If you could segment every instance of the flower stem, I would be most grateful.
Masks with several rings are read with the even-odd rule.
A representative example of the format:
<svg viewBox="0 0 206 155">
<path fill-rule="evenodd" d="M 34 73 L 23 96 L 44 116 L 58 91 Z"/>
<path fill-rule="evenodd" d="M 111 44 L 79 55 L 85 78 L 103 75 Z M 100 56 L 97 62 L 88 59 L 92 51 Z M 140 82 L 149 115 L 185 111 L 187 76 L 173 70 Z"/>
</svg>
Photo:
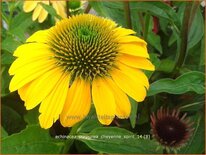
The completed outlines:
<svg viewBox="0 0 206 155">
<path fill-rule="evenodd" d="M 129 1 L 124 1 L 124 6 L 125 16 L 127 24 L 127 28 L 133 29 L 132 28 L 132 23 L 131 18 L 131 14 L 130 10 Z"/>
<path fill-rule="evenodd" d="M 63 149 L 63 153 L 66 154 L 67 154 L 75 139 L 72 139 L 68 138 L 65 143 L 65 145 Z M 69 136 L 74 135 L 76 134 L 79 127 L 79 123 L 75 125 L 74 125 L 71 130 L 69 134 Z"/>
<path fill-rule="evenodd" d="M 148 33 L 149 29 L 150 17 L 149 13 L 148 15 L 147 13 L 145 16 L 145 21 L 144 22 L 145 26 L 143 36 L 144 34 L 144 40 L 148 41 L 147 40 Z"/>
<path fill-rule="evenodd" d="M 138 13 L 139 20 L 141 25 L 143 38 L 146 39 L 144 38 L 145 36 L 145 24 L 143 16 L 141 12 Z"/>
<path fill-rule="evenodd" d="M 181 39 L 180 42 L 180 47 L 176 57 L 176 64 L 173 70 L 173 74 L 175 75 L 179 72 L 178 71 L 184 62 L 186 56 L 187 50 L 187 45 L 189 29 L 189 24 L 190 20 L 191 10 L 192 7 L 191 2 L 186 2 L 186 5 L 184 13 L 183 21 L 181 30 L 180 39 Z"/>
<path fill-rule="evenodd" d="M 142 33 L 144 40 L 148 41 L 147 40 L 148 32 L 149 28 L 150 16 L 149 14 L 145 14 L 145 17 L 143 17 L 143 14 L 139 12 L 138 14 L 140 23 L 141 25 L 142 31 Z"/>
<path fill-rule="evenodd" d="M 190 15 L 189 26 L 189 30 L 192 24 L 192 22 L 195 16 L 201 2 L 202 1 L 194 1 L 193 4 L 192 10 Z"/>
</svg>

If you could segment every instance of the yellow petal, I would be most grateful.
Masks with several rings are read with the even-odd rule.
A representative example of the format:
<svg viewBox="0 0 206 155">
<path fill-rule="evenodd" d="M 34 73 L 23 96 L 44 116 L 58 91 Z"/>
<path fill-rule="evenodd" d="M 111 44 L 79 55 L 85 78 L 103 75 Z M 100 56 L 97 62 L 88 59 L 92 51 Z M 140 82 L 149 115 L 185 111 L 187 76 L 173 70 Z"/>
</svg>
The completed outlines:
<svg viewBox="0 0 206 155">
<path fill-rule="evenodd" d="M 93 101 L 96 111 L 98 119 L 101 123 L 105 125 L 109 125 L 112 121 L 115 116 L 116 110 L 115 100 L 111 90 L 110 89 L 108 85 L 103 79 L 99 78 L 100 79 L 95 79 L 92 84 L 92 95 Z"/>
<path fill-rule="evenodd" d="M 154 66 L 148 59 L 140 57 L 133 56 L 125 54 L 121 56 L 120 56 L 118 60 L 123 63 L 127 65 L 132 67 L 137 68 L 148 70 L 152 70 L 151 71 L 155 70 L 155 67 Z"/>
<path fill-rule="evenodd" d="M 124 119 L 124 118 L 128 118 L 130 115 L 131 110 L 131 106 L 129 100 L 127 96 L 111 79 L 107 78 L 106 80 L 112 91 L 115 99 L 116 109 L 116 113 L 117 117 Z"/>
<path fill-rule="evenodd" d="M 61 124 L 65 127 L 70 127 L 77 123 L 86 117 L 89 112 L 91 105 L 91 98 L 90 87 L 90 83 L 85 81 L 81 79 L 76 79 L 73 83 L 71 87 L 69 89 L 66 101 L 62 112 L 60 116 L 60 120 Z"/>
<path fill-rule="evenodd" d="M 25 65 L 30 65 L 30 67 L 32 63 L 33 65 L 35 61 L 35 63 L 46 61 L 49 59 L 47 55 L 45 56 L 41 56 L 28 59 L 18 58 L 13 62 L 9 70 L 9 74 L 12 75 L 13 75 L 19 71 L 20 70 L 25 68 Z"/>
<path fill-rule="evenodd" d="M 42 9 L 38 17 L 38 22 L 41 23 L 47 18 L 48 12 L 46 10 Z"/>
<path fill-rule="evenodd" d="M 58 68 L 56 68 L 52 70 L 48 72 L 47 72 L 38 78 L 31 82 L 28 89 L 23 89 L 28 92 L 22 94 L 28 95 L 24 98 L 26 109 L 28 110 L 32 109 L 36 106 L 52 91 L 54 87 L 58 82 L 59 81 L 61 76 L 64 73 Z"/>
<path fill-rule="evenodd" d="M 114 30 L 116 31 L 114 31 L 116 36 L 121 37 L 126 36 L 131 34 L 135 34 L 136 32 L 130 29 L 122 28 L 123 27 L 119 27 Z"/>
<path fill-rule="evenodd" d="M 45 44 L 39 43 L 26 43 L 20 46 L 15 50 L 13 55 L 17 57 L 26 57 L 26 59 L 30 57 L 34 57 L 42 55 L 51 55 L 52 51 L 51 53 L 49 46 Z"/>
<path fill-rule="evenodd" d="M 121 53 L 128 54 L 133 56 L 137 56 L 147 58 L 149 58 L 149 54 L 148 54 L 146 46 L 142 44 L 143 45 L 133 44 L 120 44 L 118 51 Z"/>
<path fill-rule="evenodd" d="M 15 71 L 15 74 L 11 80 L 9 88 L 11 92 L 12 92 L 20 88 L 31 81 L 35 79 L 41 75 L 48 71 L 54 67 L 53 61 L 49 60 L 51 61 L 47 60 L 49 61 L 40 61 L 31 63 L 22 68 L 19 68 L 19 69 Z"/>
<path fill-rule="evenodd" d="M 36 32 L 27 39 L 26 42 L 33 42 L 44 43 L 48 43 L 49 37 L 49 33 L 51 28 L 52 29 L 51 27 L 50 29 L 44 30 L 40 30 Z"/>
<path fill-rule="evenodd" d="M 37 6 L 37 2 L 35 1 L 25 1 L 23 5 L 23 10 L 26 12 L 31 12 L 33 10 L 35 10 L 33 9 Z"/>
<path fill-rule="evenodd" d="M 116 69 L 114 69 L 112 73 L 112 77 L 114 81 L 117 85 L 119 87 L 126 93 L 131 97 L 138 102 L 139 102 L 143 101 L 146 96 L 146 90 L 144 86 L 140 85 L 139 84 L 138 78 L 136 79 L 131 78 L 120 70 Z"/>
<path fill-rule="evenodd" d="M 130 77 L 131 78 L 135 80 L 138 79 L 139 83 L 139 84 L 145 86 L 148 90 L 149 86 L 149 82 L 147 76 L 140 70 L 136 68 L 132 68 L 127 66 L 120 62 L 117 62 L 117 65 L 119 69 L 120 70 Z"/>
<path fill-rule="evenodd" d="M 31 68 L 38 69 L 39 66 L 40 68 L 42 64 L 42 66 L 47 63 L 48 63 L 52 64 L 51 63 L 55 64 L 55 60 L 48 54 L 49 55 L 39 55 L 32 57 L 20 57 L 15 60 L 12 64 L 9 70 L 9 74 L 12 75 L 16 74 L 17 73 L 22 70 L 23 70 L 26 72 L 27 69 L 29 71 Z"/>
<path fill-rule="evenodd" d="M 41 113 L 39 117 L 40 125 L 43 128 L 47 129 L 51 127 L 54 122 L 58 119 L 61 112 L 65 103 L 68 90 L 69 85 L 69 81 L 70 77 L 66 74 L 62 76 L 59 81 L 53 89 L 51 93 L 43 100 L 40 106 L 39 112 Z"/>
<path fill-rule="evenodd" d="M 121 43 L 136 43 L 142 45 L 140 44 L 147 45 L 147 43 L 142 39 L 138 37 L 134 36 L 125 36 L 120 38 L 119 38 L 118 42 Z"/>
<path fill-rule="evenodd" d="M 28 94 L 27 91 L 28 93 L 27 89 L 28 90 L 31 83 L 30 81 L 29 83 L 28 83 L 22 87 L 18 89 L 18 93 L 20 97 L 24 102 Z"/>
<path fill-rule="evenodd" d="M 56 1 L 52 1 L 52 5 L 56 11 L 58 15 L 59 15 L 63 18 L 66 18 L 67 14 L 66 16 L 66 12 L 64 4 L 65 3 L 66 5 L 65 1 L 59 1 L 61 2 Z"/>
<path fill-rule="evenodd" d="M 34 11 L 32 16 L 32 20 L 35 21 L 39 16 L 42 9 L 43 9 L 41 5 L 39 4 L 38 4 Z"/>
</svg>

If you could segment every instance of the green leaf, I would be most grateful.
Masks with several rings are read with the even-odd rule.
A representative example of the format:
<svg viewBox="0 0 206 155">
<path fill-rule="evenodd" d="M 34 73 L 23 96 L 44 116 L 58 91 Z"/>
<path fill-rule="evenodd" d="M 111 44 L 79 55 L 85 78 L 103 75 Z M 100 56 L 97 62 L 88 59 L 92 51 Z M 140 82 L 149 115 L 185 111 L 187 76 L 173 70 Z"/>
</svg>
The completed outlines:
<svg viewBox="0 0 206 155">
<path fill-rule="evenodd" d="M 130 99 L 131 107 L 131 112 L 130 117 L 129 117 L 132 128 L 135 128 L 137 116 L 138 103 L 134 100 L 132 98 L 128 98 Z"/>
<path fill-rule="evenodd" d="M 205 28 L 204 24 L 204 20 L 202 15 L 201 12 L 200 8 L 198 9 L 193 21 L 192 20 L 192 24 L 191 27 L 189 31 L 188 42 L 188 50 L 198 43 L 202 38 L 204 34 L 204 28 Z"/>
<path fill-rule="evenodd" d="M 1 75 L 1 96 L 5 96 L 9 94 L 10 93 L 9 89 L 9 85 L 11 78 L 8 73 L 8 71 L 9 67 L 7 66 L 2 66 Z"/>
<path fill-rule="evenodd" d="M 115 127 L 100 127 L 102 128 L 97 128 L 93 130 L 88 134 L 83 134 L 80 136 L 85 136 L 88 138 L 81 138 L 80 140 L 87 144 L 89 147 L 96 151 L 103 153 L 117 153 L 115 154 L 122 153 L 126 153 L 130 154 L 135 153 L 142 153 L 146 154 L 153 153 L 160 153 L 161 151 L 162 150 L 156 151 L 157 144 L 153 141 L 149 139 L 143 138 L 144 136 L 141 138 L 137 135 L 136 135 L 131 132 L 127 131 L 127 130 Z"/>
<path fill-rule="evenodd" d="M 143 103 L 145 104 L 141 104 L 139 105 L 138 114 L 137 124 L 140 125 L 144 124 L 148 122 L 149 122 L 150 119 L 149 106 L 147 102 Z"/>
<path fill-rule="evenodd" d="M 89 1 L 89 3 L 94 10 L 100 15 L 105 17 L 109 17 L 109 16 L 106 10 L 105 10 L 102 2 L 93 1 Z"/>
<path fill-rule="evenodd" d="M 159 56 L 160 55 L 153 53 L 148 54 L 150 55 L 150 59 L 152 63 L 155 67 L 156 71 L 159 67 L 160 63 L 160 59 L 158 58 Z M 149 71 L 145 70 L 144 72 L 148 78 L 149 79 L 152 75 L 154 72 L 155 71 Z"/>
<path fill-rule="evenodd" d="M 204 73 L 195 71 L 191 71 L 182 75 L 176 79 L 175 80 L 167 78 L 165 79 L 161 79 L 151 84 L 148 92 L 148 96 L 151 96 L 159 93 L 166 92 L 172 94 L 182 94 L 186 92 L 193 91 L 197 93 L 198 94 L 204 94 L 205 90 L 204 83 L 205 76 Z"/>
<path fill-rule="evenodd" d="M 38 124 L 39 122 L 38 118 L 39 116 L 39 107 L 37 107 L 33 109 L 27 112 L 27 113 L 24 117 L 25 122 L 27 122 L 29 124 Z"/>
<path fill-rule="evenodd" d="M 131 9 L 135 9 L 143 12 L 149 12 L 150 14 L 160 18 L 166 19 L 168 20 L 178 28 L 180 25 L 180 21 L 175 11 L 174 9 L 173 11 L 173 8 L 163 2 L 136 2 L 132 1 L 134 2 L 130 2 Z"/>
<path fill-rule="evenodd" d="M 12 37 L 16 38 L 17 37 L 19 41 L 24 42 L 26 40 L 26 36 L 25 33 L 28 27 L 32 25 L 34 22 L 32 20 L 32 13 L 26 13 L 22 12 L 20 13 L 12 19 L 10 26 L 11 24 L 11 26 L 9 30 L 9 33 L 15 36 Z"/>
<path fill-rule="evenodd" d="M 16 111 L 9 107 L 4 105 L 1 106 L 2 110 L 1 108 L 2 116 L 2 125 L 9 135 L 10 134 L 16 133 L 18 132 L 25 128 L 25 124 L 26 125 L 24 121 L 23 120 L 23 119 Z"/>
<path fill-rule="evenodd" d="M 1 138 L 7 137 L 8 135 L 8 134 L 2 126 L 1 127 Z"/>
<path fill-rule="evenodd" d="M 40 3 L 45 10 L 51 15 L 54 17 L 58 18 L 60 21 L 62 18 L 62 17 L 58 15 L 56 11 L 52 6 L 42 3 Z"/>
<path fill-rule="evenodd" d="M 90 149 L 86 144 L 81 141 L 75 140 L 74 143 L 75 147 L 76 151 L 75 149 L 75 154 L 86 154 L 84 153 L 89 154 L 97 154 L 97 152 L 93 150 Z"/>
<path fill-rule="evenodd" d="M 180 110 L 183 111 L 188 111 L 201 110 L 199 109 L 203 108 L 205 101 L 206 100 L 201 100 L 203 101 L 199 101 L 187 104 L 180 107 Z"/>
<path fill-rule="evenodd" d="M 202 114 L 197 114 L 196 116 L 192 118 L 192 121 L 195 123 L 194 128 L 193 134 L 186 146 L 181 149 L 180 148 L 180 152 L 179 150 L 178 153 L 185 154 L 202 154 L 204 152 L 205 144 L 204 138 L 205 136 L 204 126 L 205 122 L 204 124 L 204 119 Z"/>
<path fill-rule="evenodd" d="M 19 133 L 6 137 L 2 139 L 2 153 L 7 154 L 49 154 L 49 153 L 53 154 L 57 153 L 56 154 L 60 153 L 63 147 L 64 143 L 51 138 L 49 134 L 48 130 L 43 129 L 41 128 L 37 125 L 31 125 Z"/>
<path fill-rule="evenodd" d="M 7 51 L 11 53 L 15 52 L 14 51 L 21 43 L 18 41 L 13 37 L 9 35 L 9 37 L 8 35 L 6 39 L 2 41 L 2 48 L 1 46 L 2 50 L 3 50 Z"/>
<path fill-rule="evenodd" d="M 171 45 L 177 41 L 177 35 L 173 32 L 170 36 L 168 43 L 168 46 L 173 46 Z M 178 35 L 178 37 L 179 37 L 179 36 Z"/>
<path fill-rule="evenodd" d="M 162 48 L 160 40 L 160 36 L 157 35 L 152 32 L 150 32 L 148 36 L 148 40 L 149 44 L 151 44 L 161 55 L 162 53 Z"/>
<path fill-rule="evenodd" d="M 2 65 L 8 65 L 12 63 L 15 59 L 13 56 L 10 52 L 4 52 L 2 55 L 1 59 L 2 63 L 1 61 Z"/>
<path fill-rule="evenodd" d="M 162 59 L 160 65 L 156 70 L 161 71 L 168 73 L 170 73 L 173 69 L 175 65 L 175 64 L 174 60 L 168 59 Z"/>
<path fill-rule="evenodd" d="M 92 105 L 91 109 L 89 113 L 86 117 L 82 122 L 80 126 L 78 127 L 77 132 L 78 133 L 85 133 L 89 132 L 98 127 L 104 126 L 98 121 L 94 106 Z"/>
<path fill-rule="evenodd" d="M 201 49 L 200 58 L 199 65 L 201 66 L 205 65 L 205 37 L 203 37 L 201 43 Z"/>
<path fill-rule="evenodd" d="M 101 127 L 102 126 L 101 122 L 100 124 L 99 121 L 95 118 L 96 119 L 92 118 L 90 119 L 89 119 L 83 122 L 79 128 L 78 128 L 77 132 L 80 133 L 85 133 L 89 132 L 94 129 L 98 127 Z"/>
<path fill-rule="evenodd" d="M 150 54 L 150 59 L 153 65 L 155 65 L 155 68 L 158 68 L 161 63 L 159 57 L 158 59 L 159 55 L 154 53 L 150 53 L 149 56 Z"/>
<path fill-rule="evenodd" d="M 178 107 L 181 111 L 186 112 L 191 112 L 193 113 L 203 109 L 204 108 L 205 98 L 205 94 L 199 94 L 188 93 L 181 95 L 180 99 L 181 98 L 180 104 L 179 102 Z"/>
</svg>

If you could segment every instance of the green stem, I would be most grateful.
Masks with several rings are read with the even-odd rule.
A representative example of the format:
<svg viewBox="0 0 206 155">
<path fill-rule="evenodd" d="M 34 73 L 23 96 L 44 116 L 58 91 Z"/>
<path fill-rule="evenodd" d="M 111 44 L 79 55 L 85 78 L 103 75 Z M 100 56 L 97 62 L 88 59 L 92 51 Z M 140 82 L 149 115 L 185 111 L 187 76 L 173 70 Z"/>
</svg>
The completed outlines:
<svg viewBox="0 0 206 155">
<path fill-rule="evenodd" d="M 145 23 L 144 34 L 143 32 L 144 36 L 144 40 L 148 41 L 147 40 L 147 39 L 149 28 L 150 16 L 151 15 L 147 14 L 145 16 Z"/>
<path fill-rule="evenodd" d="M 84 12 L 85 13 L 89 13 L 89 12 L 91 8 L 91 4 L 90 6 L 89 2 Z"/>
<path fill-rule="evenodd" d="M 147 38 L 149 29 L 150 15 L 148 14 L 145 15 L 145 20 L 142 13 L 138 13 L 139 19 L 142 29 L 142 33 L 144 40 L 148 41 L 147 40 Z"/>
<path fill-rule="evenodd" d="M 10 15 L 9 13 L 8 24 L 8 31 L 10 29 L 11 21 L 13 17 L 13 13 L 15 9 L 15 5 L 14 4 L 15 2 L 10 3 L 12 4 L 8 4 L 10 5 L 9 10 Z"/>
<path fill-rule="evenodd" d="M 192 22 L 195 16 L 201 2 L 202 1 L 194 1 L 193 4 L 192 10 L 190 14 L 189 26 L 189 30 L 192 24 Z"/>
<path fill-rule="evenodd" d="M 143 16 L 141 12 L 138 13 L 140 24 L 141 24 L 142 32 L 143 37 L 145 37 L 145 24 Z"/>
<path fill-rule="evenodd" d="M 124 1 L 124 4 L 125 16 L 127 24 L 127 28 L 133 29 L 132 28 L 132 26 L 131 15 L 129 3 L 129 1 Z"/>
<path fill-rule="evenodd" d="M 65 145 L 63 151 L 64 154 L 67 154 L 75 139 L 72 139 L 68 138 L 65 143 Z M 75 125 L 74 125 L 71 130 L 69 134 L 69 136 L 74 135 L 76 135 L 78 129 L 80 124 L 79 123 Z"/>
<path fill-rule="evenodd" d="M 187 2 L 186 5 L 184 13 L 184 16 L 181 30 L 180 39 L 181 39 L 180 42 L 180 47 L 176 57 L 176 64 L 173 70 L 174 75 L 175 75 L 179 72 L 178 71 L 183 64 L 186 56 L 187 50 L 187 44 L 189 28 L 190 15 L 192 6 L 191 3 L 192 2 Z"/>
</svg>

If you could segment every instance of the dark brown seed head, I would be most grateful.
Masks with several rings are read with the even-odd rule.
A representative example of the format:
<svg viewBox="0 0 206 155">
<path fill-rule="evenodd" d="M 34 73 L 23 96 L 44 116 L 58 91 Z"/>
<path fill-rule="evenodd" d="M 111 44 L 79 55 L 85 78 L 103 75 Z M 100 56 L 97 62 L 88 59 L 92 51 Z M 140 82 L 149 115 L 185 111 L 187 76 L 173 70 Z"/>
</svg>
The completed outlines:
<svg viewBox="0 0 206 155">
<path fill-rule="evenodd" d="M 152 134 L 155 139 L 162 145 L 167 148 L 171 149 L 175 149 L 180 147 L 184 145 L 188 140 L 191 135 L 193 130 L 192 128 L 192 124 L 188 118 L 186 118 L 186 114 L 184 114 L 181 118 L 180 115 L 180 111 L 175 109 L 174 109 L 171 111 L 168 110 L 170 109 L 163 109 L 162 107 L 157 111 L 157 115 L 155 116 L 154 112 L 151 116 L 151 122 Z"/>
</svg>

